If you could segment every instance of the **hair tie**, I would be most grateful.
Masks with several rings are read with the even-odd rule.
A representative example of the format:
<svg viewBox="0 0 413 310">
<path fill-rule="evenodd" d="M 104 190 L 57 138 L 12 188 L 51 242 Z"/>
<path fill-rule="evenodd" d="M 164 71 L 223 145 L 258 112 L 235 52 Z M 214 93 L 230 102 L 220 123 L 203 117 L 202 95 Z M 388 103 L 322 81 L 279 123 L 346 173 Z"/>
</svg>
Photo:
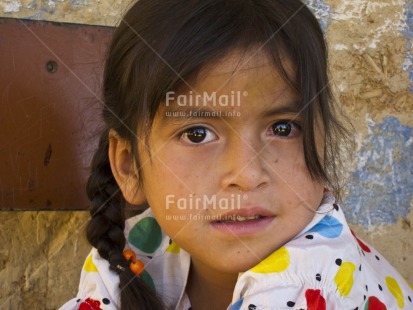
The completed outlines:
<svg viewBox="0 0 413 310">
<path fill-rule="evenodd" d="M 120 274 L 126 270 L 129 267 L 133 274 L 138 275 L 138 276 L 144 272 L 144 266 L 143 262 L 137 259 L 135 252 L 130 249 L 125 249 L 122 254 L 119 250 L 113 249 L 108 253 L 110 265 L 110 269 L 114 271 L 118 274 Z"/>
<path fill-rule="evenodd" d="M 122 266 L 119 264 L 117 264 L 114 269 L 115 269 L 115 270 L 119 275 L 122 271 L 123 273 L 126 269 Z"/>
<path fill-rule="evenodd" d="M 111 250 L 109 253 L 109 257 L 110 269 L 118 274 L 118 275 L 126 270 L 126 268 L 128 268 L 127 262 L 125 262 L 120 251 L 116 250 Z"/>
<path fill-rule="evenodd" d="M 125 260 L 129 262 L 129 266 L 131 270 L 134 274 L 139 276 L 139 275 L 143 273 L 144 269 L 144 265 L 142 261 L 136 258 L 136 256 L 135 252 L 130 249 L 127 249 L 123 251 L 123 256 L 125 259 Z"/>
</svg>

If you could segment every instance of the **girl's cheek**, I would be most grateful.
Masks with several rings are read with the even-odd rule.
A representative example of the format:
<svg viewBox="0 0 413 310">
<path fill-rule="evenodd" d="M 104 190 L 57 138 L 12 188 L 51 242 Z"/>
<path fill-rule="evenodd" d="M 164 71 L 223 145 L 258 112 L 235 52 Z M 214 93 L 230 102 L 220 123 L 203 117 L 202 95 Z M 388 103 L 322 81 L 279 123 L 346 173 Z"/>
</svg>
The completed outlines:
<svg viewBox="0 0 413 310">
<path fill-rule="evenodd" d="M 272 168 L 278 170 L 276 171 L 281 171 L 285 170 L 285 171 L 289 172 L 294 169 L 302 169 L 302 163 L 304 160 L 303 156 L 300 151 L 295 148 L 288 147 L 282 148 L 278 148 L 274 147 L 265 152 L 266 153 L 259 155 L 264 159 L 265 163 L 270 164 Z"/>
</svg>

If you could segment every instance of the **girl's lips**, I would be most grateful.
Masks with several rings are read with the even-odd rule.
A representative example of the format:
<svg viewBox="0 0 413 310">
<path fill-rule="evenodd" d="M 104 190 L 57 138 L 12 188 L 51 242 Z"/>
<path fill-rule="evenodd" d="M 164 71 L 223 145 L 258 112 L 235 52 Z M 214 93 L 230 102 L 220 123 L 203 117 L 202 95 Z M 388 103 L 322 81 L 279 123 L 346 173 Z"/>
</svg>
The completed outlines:
<svg viewBox="0 0 413 310">
<path fill-rule="evenodd" d="M 218 231 L 222 233 L 227 234 L 239 236 L 243 236 L 252 235 L 258 233 L 263 230 L 274 220 L 275 216 L 270 216 L 266 217 L 261 217 L 257 219 L 239 222 L 234 222 L 216 221 L 211 223 L 211 226 Z"/>
<path fill-rule="evenodd" d="M 237 218 L 238 217 L 250 217 L 255 216 L 268 217 L 275 216 L 269 210 L 259 207 L 251 207 L 247 208 L 241 208 L 236 210 L 232 210 L 219 216 L 221 220 Z"/>
<path fill-rule="evenodd" d="M 220 216 L 220 220 L 211 222 L 211 226 L 215 229 L 221 233 L 239 236 L 243 236 L 252 235 L 257 233 L 263 230 L 273 221 L 275 217 L 272 213 L 265 209 L 257 207 L 249 208 L 234 210 Z M 243 218 L 252 217 L 257 217 L 249 220 L 241 221 L 234 221 L 239 217 Z"/>
</svg>

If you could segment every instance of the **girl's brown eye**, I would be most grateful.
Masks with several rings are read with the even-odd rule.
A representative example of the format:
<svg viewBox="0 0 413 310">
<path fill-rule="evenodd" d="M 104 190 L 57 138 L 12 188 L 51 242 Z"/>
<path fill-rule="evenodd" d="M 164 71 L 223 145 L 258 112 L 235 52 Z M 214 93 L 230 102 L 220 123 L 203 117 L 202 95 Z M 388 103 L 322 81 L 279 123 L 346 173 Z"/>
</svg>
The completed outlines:
<svg viewBox="0 0 413 310">
<path fill-rule="evenodd" d="M 181 135 L 181 139 L 185 142 L 191 144 L 199 144 L 206 143 L 212 141 L 216 138 L 215 134 L 210 130 L 204 127 L 191 127 L 193 128 L 186 129 Z"/>
<path fill-rule="evenodd" d="M 278 136 L 287 137 L 289 136 L 292 130 L 291 125 L 291 123 L 288 123 L 280 122 L 272 125 L 272 128 L 274 135 Z"/>
<path fill-rule="evenodd" d="M 269 130 L 271 135 L 282 138 L 292 138 L 298 135 L 301 130 L 301 126 L 293 122 L 285 120 L 286 121 L 280 121 L 273 124 Z"/>
<path fill-rule="evenodd" d="M 203 141 L 204 140 L 206 136 L 206 132 L 205 128 L 195 128 L 191 129 L 186 132 L 186 136 L 191 142 L 195 143 L 199 143 Z"/>
</svg>

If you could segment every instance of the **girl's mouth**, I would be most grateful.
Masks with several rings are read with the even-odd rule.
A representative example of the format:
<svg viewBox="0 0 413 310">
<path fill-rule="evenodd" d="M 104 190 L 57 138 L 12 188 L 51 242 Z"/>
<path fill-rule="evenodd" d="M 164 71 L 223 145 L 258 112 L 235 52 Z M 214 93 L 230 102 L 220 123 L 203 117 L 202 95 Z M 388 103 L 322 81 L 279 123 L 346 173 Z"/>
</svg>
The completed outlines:
<svg viewBox="0 0 413 310">
<path fill-rule="evenodd" d="M 263 218 L 265 217 L 260 215 L 250 216 L 242 216 L 239 215 L 235 216 L 229 216 L 219 221 L 219 222 L 223 223 L 240 222 L 244 222 Z"/>
<path fill-rule="evenodd" d="M 246 209 L 222 215 L 220 219 L 211 223 L 212 227 L 221 234 L 229 235 L 230 237 L 239 236 L 244 236 L 253 235 L 258 233 L 266 229 L 269 224 L 275 219 L 275 216 L 267 211 L 260 208 L 253 208 L 251 209 Z"/>
</svg>

